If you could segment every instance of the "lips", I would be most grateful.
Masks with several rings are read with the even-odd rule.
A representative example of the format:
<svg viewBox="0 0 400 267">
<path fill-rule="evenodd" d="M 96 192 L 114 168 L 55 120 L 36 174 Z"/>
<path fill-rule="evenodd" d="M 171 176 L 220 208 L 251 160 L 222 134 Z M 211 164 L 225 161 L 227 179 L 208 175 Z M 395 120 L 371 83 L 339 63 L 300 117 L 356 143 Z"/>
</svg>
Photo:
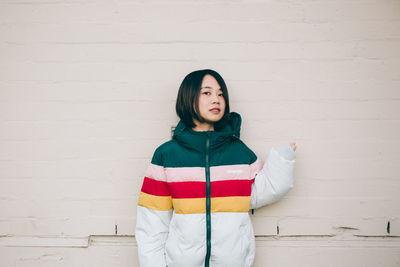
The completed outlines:
<svg viewBox="0 0 400 267">
<path fill-rule="evenodd" d="M 214 113 L 219 113 L 220 111 L 220 109 L 218 108 L 213 108 L 209 110 Z"/>
</svg>

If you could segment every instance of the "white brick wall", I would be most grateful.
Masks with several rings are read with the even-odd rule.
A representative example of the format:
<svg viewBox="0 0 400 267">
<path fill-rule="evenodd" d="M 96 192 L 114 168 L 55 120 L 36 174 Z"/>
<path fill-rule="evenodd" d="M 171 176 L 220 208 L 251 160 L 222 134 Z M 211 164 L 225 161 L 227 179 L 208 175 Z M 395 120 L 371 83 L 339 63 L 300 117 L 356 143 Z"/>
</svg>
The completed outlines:
<svg viewBox="0 0 400 267">
<path fill-rule="evenodd" d="M 294 141 L 298 144 L 294 188 L 282 201 L 255 211 L 253 218 L 257 241 L 255 267 L 400 266 L 400 4 L 400 0 L 206 1 L 106 1 L 96 0 L 84 1 L 2 0 L 0 7 L 0 267 L 138 266 L 134 234 L 137 197 L 146 167 L 155 148 L 170 137 L 170 128 L 177 123 L 174 107 L 177 90 L 184 76 L 193 70 L 205 68 L 215 69 L 225 78 L 230 92 L 232 109 L 243 116 L 242 138 L 263 160 L 269 148 Z"/>
</svg>

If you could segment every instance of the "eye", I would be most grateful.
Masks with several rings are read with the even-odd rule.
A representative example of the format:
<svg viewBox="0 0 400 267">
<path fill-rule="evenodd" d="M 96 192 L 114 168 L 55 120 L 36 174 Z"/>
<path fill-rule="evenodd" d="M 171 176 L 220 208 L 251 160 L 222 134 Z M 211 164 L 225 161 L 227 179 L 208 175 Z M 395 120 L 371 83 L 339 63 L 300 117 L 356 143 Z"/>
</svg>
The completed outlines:
<svg viewBox="0 0 400 267">
<path fill-rule="evenodd" d="M 209 92 L 203 92 L 203 94 L 207 95 L 211 93 Z"/>
<path fill-rule="evenodd" d="M 220 93 L 219 96 L 223 96 L 223 93 Z"/>
</svg>

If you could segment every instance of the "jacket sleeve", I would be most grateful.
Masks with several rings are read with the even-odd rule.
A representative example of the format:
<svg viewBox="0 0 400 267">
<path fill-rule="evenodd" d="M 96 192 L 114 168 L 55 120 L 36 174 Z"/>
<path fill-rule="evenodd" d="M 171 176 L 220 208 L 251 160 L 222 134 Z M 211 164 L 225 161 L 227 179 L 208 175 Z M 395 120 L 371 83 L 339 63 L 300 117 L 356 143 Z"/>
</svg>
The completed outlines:
<svg viewBox="0 0 400 267">
<path fill-rule="evenodd" d="M 252 187 L 250 209 L 254 209 L 276 202 L 285 196 L 293 187 L 293 178 L 295 159 L 295 153 L 289 144 L 276 148 L 272 148 L 267 154 L 266 160 L 261 170 L 256 175 Z"/>
<path fill-rule="evenodd" d="M 164 249 L 169 230 L 169 225 L 172 214 L 172 202 L 171 197 L 166 179 L 165 170 L 160 161 L 157 160 L 158 154 L 153 155 L 152 163 L 148 167 L 143 182 L 138 203 L 135 235 L 138 246 L 139 263 L 141 267 L 166 267 Z"/>
</svg>

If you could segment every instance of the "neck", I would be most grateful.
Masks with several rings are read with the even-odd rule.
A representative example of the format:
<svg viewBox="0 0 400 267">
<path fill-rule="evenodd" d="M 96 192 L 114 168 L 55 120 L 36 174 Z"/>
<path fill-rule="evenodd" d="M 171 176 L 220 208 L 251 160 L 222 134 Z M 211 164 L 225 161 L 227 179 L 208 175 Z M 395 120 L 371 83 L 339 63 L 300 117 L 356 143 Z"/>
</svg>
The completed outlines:
<svg viewBox="0 0 400 267">
<path fill-rule="evenodd" d="M 212 123 L 206 123 L 208 122 L 201 123 L 194 119 L 194 123 L 195 121 L 196 126 L 192 128 L 192 130 L 197 131 L 214 131 L 214 124 Z"/>
</svg>

